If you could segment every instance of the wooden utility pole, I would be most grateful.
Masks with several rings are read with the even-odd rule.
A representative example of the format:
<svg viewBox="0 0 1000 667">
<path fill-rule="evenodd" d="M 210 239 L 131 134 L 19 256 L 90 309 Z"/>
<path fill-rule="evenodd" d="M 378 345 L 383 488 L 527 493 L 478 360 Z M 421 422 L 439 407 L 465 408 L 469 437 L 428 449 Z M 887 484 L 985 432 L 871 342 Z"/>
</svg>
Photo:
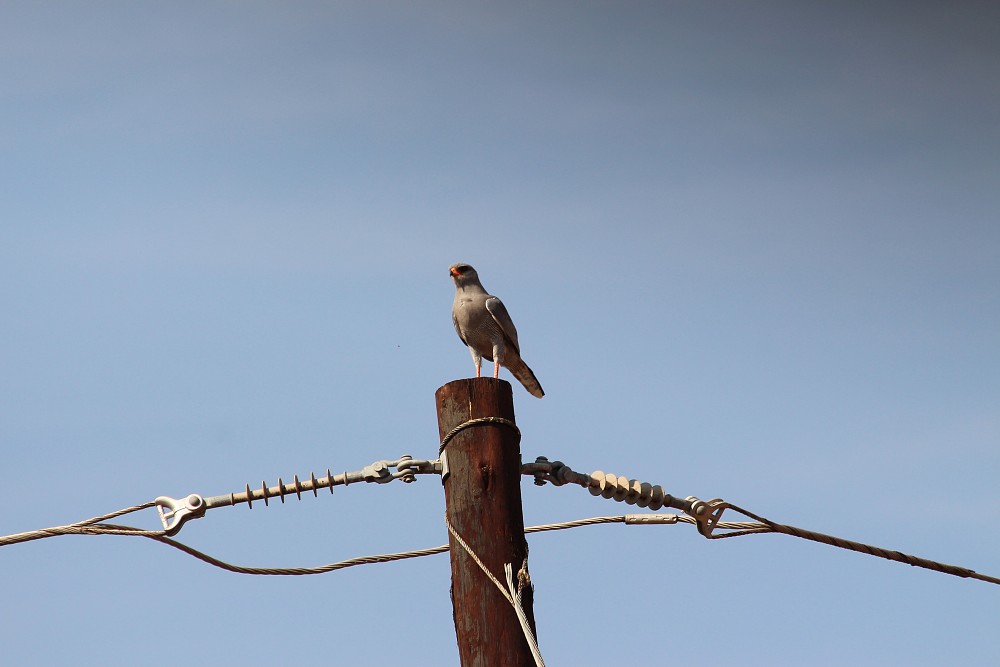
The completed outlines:
<svg viewBox="0 0 1000 667">
<path fill-rule="evenodd" d="M 445 450 L 448 474 L 444 481 L 446 512 L 451 525 L 497 579 L 505 584 L 504 564 L 512 562 L 515 575 L 524 568 L 522 576 L 526 578 L 527 550 L 520 493 L 521 461 L 517 431 L 507 423 L 478 423 L 461 431 L 452 438 Z M 527 666 L 535 664 L 513 607 L 454 536 L 449 535 L 454 619 L 462 667 Z M 473 378 L 453 381 L 439 388 L 435 395 L 441 439 L 460 424 L 477 418 L 494 417 L 514 422 L 512 391 L 509 382 L 491 378 Z M 522 595 L 522 606 L 534 632 L 530 581 Z"/>
</svg>

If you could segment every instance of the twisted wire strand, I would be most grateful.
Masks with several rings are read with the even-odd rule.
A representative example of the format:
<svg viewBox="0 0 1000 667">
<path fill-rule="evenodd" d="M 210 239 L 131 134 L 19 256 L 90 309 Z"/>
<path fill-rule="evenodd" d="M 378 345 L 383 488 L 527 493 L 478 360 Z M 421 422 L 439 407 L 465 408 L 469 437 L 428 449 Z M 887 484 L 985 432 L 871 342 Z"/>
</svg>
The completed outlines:
<svg viewBox="0 0 1000 667">
<path fill-rule="evenodd" d="M 511 605 L 514 605 L 514 600 L 510 594 L 500 581 L 492 574 L 484 563 L 465 541 L 451 523 L 449 518 L 446 513 L 445 518 L 445 522 L 449 532 L 462 547 L 472 559 L 496 586 Z"/>
<path fill-rule="evenodd" d="M 562 530 L 571 528 L 609 523 L 624 523 L 626 519 L 624 515 L 612 516 L 596 517 L 552 524 L 545 524 L 528 527 L 524 530 L 525 534 L 530 534 L 538 532 L 544 532 L 558 530 Z"/>
<path fill-rule="evenodd" d="M 520 578 L 521 572 L 518 573 L 518 585 L 514 584 L 513 563 L 506 563 L 504 567 L 505 571 L 505 577 L 508 589 L 513 598 L 513 607 L 524 635 L 529 645 L 529 649 L 537 667 L 545 667 L 545 664 L 522 603 L 525 582 Z"/>
<path fill-rule="evenodd" d="M 299 568 L 267 568 L 238 566 L 220 560 L 170 538 L 147 535 L 157 541 L 180 550 L 202 561 L 228 571 L 241 574 L 291 576 L 322 574 L 358 565 L 374 564 L 439 554 L 449 552 L 448 544 L 423 549 L 353 558 L 322 566 Z M 543 524 L 524 528 L 525 534 L 563 530 L 586 526 L 613 523 L 626 523 L 627 519 L 626 515 L 587 518 L 552 524 Z M 744 523 L 733 523 L 731 527 L 727 522 L 720 522 L 719 528 L 741 527 Z M 695 524 L 694 520 L 689 517 L 677 516 L 677 521 Z"/>
<path fill-rule="evenodd" d="M 443 553 L 449 550 L 448 545 L 410 551 L 358 557 L 316 567 L 294 568 L 278 568 L 248 567 L 231 564 L 199 551 L 185 544 L 164 536 L 151 536 L 147 537 L 180 550 L 204 562 L 230 572 L 241 574 L 271 576 L 298 576 L 322 574 L 354 566 L 382 563 Z"/>
<path fill-rule="evenodd" d="M 767 530 L 751 531 L 756 533 L 767 532 L 776 532 L 882 558 L 963 578 L 970 578 L 994 584 L 1000 585 L 1000 578 L 982 574 L 968 568 L 942 563 L 900 552 L 795 527 L 776 523 L 737 506 L 729 504 L 730 508 L 766 526 Z M 740 533 L 721 534 L 717 537 L 732 537 L 748 533 L 745 531 Z"/>
<path fill-rule="evenodd" d="M 537 667 L 544 667 L 544 662 L 540 654 L 534 634 L 531 629 L 522 606 L 520 592 L 515 589 L 512 581 L 511 564 L 506 564 L 505 571 L 510 588 L 510 592 L 488 568 L 475 552 L 465 541 L 454 527 L 446 513 L 445 522 L 449 532 L 470 557 L 496 586 L 514 610 Z"/>
<path fill-rule="evenodd" d="M 107 520 L 130 513 L 154 507 L 154 501 L 141 504 L 119 510 L 103 515 L 66 525 L 24 532 L 0 537 L 0 547 L 23 542 L 66 534 L 118 534 L 107 531 L 93 525 Z M 130 529 L 134 531 L 139 529 Z"/>
</svg>

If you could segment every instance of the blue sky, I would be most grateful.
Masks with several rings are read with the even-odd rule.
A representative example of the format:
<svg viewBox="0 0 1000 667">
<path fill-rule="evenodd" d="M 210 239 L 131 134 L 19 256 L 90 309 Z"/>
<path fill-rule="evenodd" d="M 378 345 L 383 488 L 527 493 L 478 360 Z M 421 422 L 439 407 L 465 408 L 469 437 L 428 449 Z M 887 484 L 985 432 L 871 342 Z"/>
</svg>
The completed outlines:
<svg viewBox="0 0 1000 667">
<path fill-rule="evenodd" d="M 474 370 L 450 323 L 450 263 L 470 262 L 513 314 L 525 357 L 548 393 L 541 401 L 514 387 L 524 459 L 545 455 L 585 472 L 600 469 L 662 485 L 675 496 L 721 497 L 777 521 L 1000 575 L 997 481 L 1000 470 L 1000 12 L 993 3 L 497 3 L 14 3 L 0 9 L 0 426 L 5 490 L 0 535 L 67 523 L 165 495 L 218 494 L 311 471 L 358 470 L 376 459 L 436 454 L 435 389 Z M 777 535 L 708 542 L 687 526 L 598 526 L 529 538 L 540 648 L 549 665 L 592 660 L 597 651 L 627 661 L 721 664 L 996 665 L 1000 589 Z M 275 662 L 311 652 L 350 664 L 457 665 L 445 555 L 298 578 L 258 578 L 225 573 L 146 539 L 62 536 L 0 550 L 0 640 L 10 664 L 224 664 Z M 307 566 L 446 543 L 441 485 L 427 476 L 416 484 L 364 485 L 267 509 L 220 508 L 184 528 L 178 539 L 228 561 L 253 566 Z M 630 511 L 574 488 L 536 487 L 524 480 L 524 520 L 537 524 Z M 155 529 L 149 510 L 128 522 Z"/>
</svg>

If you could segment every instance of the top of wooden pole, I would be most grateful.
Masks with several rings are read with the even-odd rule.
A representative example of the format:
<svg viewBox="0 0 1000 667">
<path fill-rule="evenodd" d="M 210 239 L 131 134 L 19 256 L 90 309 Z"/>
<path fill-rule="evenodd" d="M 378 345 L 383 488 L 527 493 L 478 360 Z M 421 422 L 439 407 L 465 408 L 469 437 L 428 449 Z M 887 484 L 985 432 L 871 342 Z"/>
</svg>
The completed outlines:
<svg viewBox="0 0 1000 667">
<path fill-rule="evenodd" d="M 454 380 L 440 387 L 435 394 L 439 419 L 439 435 L 442 439 L 449 431 L 463 421 L 476 418 L 493 416 L 505 418 L 514 421 L 514 410 L 511 384 L 505 380 L 483 377 Z M 443 420 L 446 416 L 448 423 Z"/>
</svg>

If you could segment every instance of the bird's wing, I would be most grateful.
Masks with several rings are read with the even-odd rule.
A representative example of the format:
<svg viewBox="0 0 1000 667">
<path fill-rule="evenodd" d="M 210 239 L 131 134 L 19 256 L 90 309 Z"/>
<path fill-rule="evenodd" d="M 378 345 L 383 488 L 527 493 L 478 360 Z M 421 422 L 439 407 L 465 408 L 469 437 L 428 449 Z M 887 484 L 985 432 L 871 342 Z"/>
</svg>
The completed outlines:
<svg viewBox="0 0 1000 667">
<path fill-rule="evenodd" d="M 468 345 L 468 344 L 460 326 L 456 313 L 453 308 L 453 323 L 456 331 L 460 339 L 464 344 Z"/>
<path fill-rule="evenodd" d="M 516 329 L 503 303 L 497 297 L 491 296 L 486 299 L 485 304 L 486 308 L 500 327 L 508 343 L 511 344 L 514 351 L 519 354 L 519 347 Z"/>
</svg>

